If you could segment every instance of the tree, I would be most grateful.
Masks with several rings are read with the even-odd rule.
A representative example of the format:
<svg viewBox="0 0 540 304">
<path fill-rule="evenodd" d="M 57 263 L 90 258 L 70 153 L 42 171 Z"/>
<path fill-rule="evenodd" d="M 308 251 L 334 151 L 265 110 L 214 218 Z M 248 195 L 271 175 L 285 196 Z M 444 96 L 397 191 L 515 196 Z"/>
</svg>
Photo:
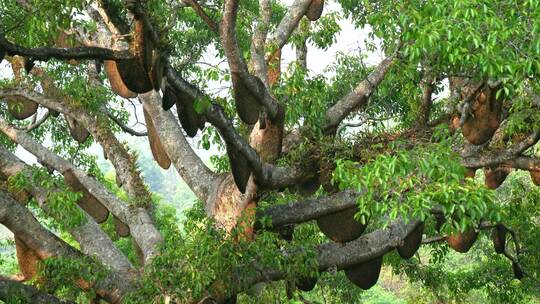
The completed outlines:
<svg viewBox="0 0 540 304">
<path fill-rule="evenodd" d="M 347 279 L 364 290 L 375 284 L 383 263 L 430 288 L 456 295 L 474 289 L 486 289 L 493 301 L 527 301 L 539 296 L 539 193 L 530 182 L 540 186 L 540 160 L 536 155 L 538 143 L 540 51 L 540 1 L 418 1 L 294 0 L 289 6 L 279 1 L 176 1 L 154 0 L 45 1 L 3 0 L 0 4 L 0 59 L 5 59 L 14 74 L 0 83 L 2 141 L 0 163 L 4 188 L 0 193 L 0 222 L 14 233 L 21 276 L 0 278 L 0 299 L 9 302 L 105 301 L 112 303 L 233 303 L 239 295 L 256 293 L 261 284 L 279 280 L 287 298 L 302 297 L 295 290 L 311 290 L 327 272 L 343 271 Z M 131 148 L 117 139 L 122 133 L 147 137 L 156 163 L 163 168 L 174 167 L 199 200 L 183 223 L 147 189 Z M 308 70 L 306 56 L 313 47 L 326 49 L 335 43 L 342 18 L 347 18 L 358 28 L 371 30 L 365 48 L 386 54 L 377 66 L 366 66 L 364 54 L 341 54 L 327 74 L 315 75 Z M 484 245 L 473 248 L 483 257 L 469 272 L 456 273 L 443 268 L 448 248 L 467 253 L 482 231 L 490 231 L 494 249 Z M 105 178 L 88 148 L 97 143 L 116 171 L 116 182 Z M 214 171 L 206 167 L 185 137 L 194 137 L 205 149 L 219 149 L 227 154 L 213 157 Z M 297 60 L 282 71 L 281 52 L 286 44 L 294 45 Z M 36 157 L 40 165 L 28 165 L 14 154 L 19 145 Z M 225 65 L 207 67 L 201 58 L 212 48 Z M 425 243 L 432 260 L 427 264 L 415 253 Z M 138 131 L 127 124 L 144 119 L 146 130 Z M 216 83 L 226 85 L 228 92 L 211 92 Z M 337 279 L 333 288 L 344 290 L 351 286 Z M 529 171 L 527 180 L 520 171 Z"/>
</svg>

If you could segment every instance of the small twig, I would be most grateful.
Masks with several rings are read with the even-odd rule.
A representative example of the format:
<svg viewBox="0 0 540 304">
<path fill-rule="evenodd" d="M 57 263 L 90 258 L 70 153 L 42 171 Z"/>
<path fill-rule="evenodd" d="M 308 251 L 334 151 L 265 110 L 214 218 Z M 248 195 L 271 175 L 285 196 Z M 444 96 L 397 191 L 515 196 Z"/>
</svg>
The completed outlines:
<svg viewBox="0 0 540 304">
<path fill-rule="evenodd" d="M 146 132 L 140 132 L 133 129 L 129 127 L 124 124 L 116 117 L 109 112 L 107 110 L 107 113 L 108 117 L 112 120 L 125 132 L 130 134 L 134 136 L 146 136 L 149 134 Z"/>
</svg>

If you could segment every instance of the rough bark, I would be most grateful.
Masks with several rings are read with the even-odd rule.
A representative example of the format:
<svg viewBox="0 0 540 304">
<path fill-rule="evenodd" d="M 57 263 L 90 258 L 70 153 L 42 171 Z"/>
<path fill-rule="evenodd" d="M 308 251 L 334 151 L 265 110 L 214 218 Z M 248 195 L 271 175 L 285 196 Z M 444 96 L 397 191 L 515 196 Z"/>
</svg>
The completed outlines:
<svg viewBox="0 0 540 304">
<path fill-rule="evenodd" d="M 43 292 L 36 288 L 32 286 L 28 285 L 0 276 L 0 300 L 4 301 L 7 303 L 24 303 L 47 304 L 74 304 L 75 302 L 63 300 Z"/>
<path fill-rule="evenodd" d="M 195 153 L 187 141 L 177 120 L 170 111 L 164 111 L 161 105 L 162 101 L 158 93 L 154 92 L 150 92 L 139 96 L 144 108 L 152 119 L 164 148 L 176 169 L 182 178 L 190 187 L 197 197 L 199 199 L 204 202 L 206 201 L 215 184 L 216 176 L 202 161 Z"/>
<path fill-rule="evenodd" d="M 105 265 L 115 270 L 122 272 L 127 272 L 133 270 L 133 266 L 115 245 L 109 237 L 103 232 L 98 224 L 86 213 L 86 222 L 79 226 L 73 228 L 69 231 L 81 247 L 81 251 L 86 255 L 95 257 Z M 28 173 L 30 168 L 13 154 L 4 148 L 0 146 L 0 172 L 7 177 L 13 176 L 17 174 L 23 174 L 27 175 L 30 182 L 28 191 L 36 200 L 42 209 L 48 214 L 47 195 L 49 191 L 58 191 L 54 189 L 47 190 L 33 183 Z M 85 212 L 81 208 L 80 212 Z"/>
<path fill-rule="evenodd" d="M 354 90 L 340 100 L 326 111 L 326 124 L 324 128 L 328 135 L 336 132 L 338 126 L 345 117 L 356 109 L 363 106 L 367 103 L 369 97 L 383 80 L 395 61 L 395 54 L 384 59 L 364 80 L 360 82 Z"/>
<path fill-rule="evenodd" d="M 16 129 L 9 125 L 5 120 L 0 118 L 0 130 L 13 141 L 19 144 L 35 156 L 41 162 L 53 168 L 62 174 L 70 169 L 84 187 L 108 209 L 112 213 L 129 226 L 133 237 L 143 252 L 145 261 L 148 262 L 157 252 L 157 245 L 162 242 L 162 238 L 159 232 L 156 228 L 150 216 L 144 208 L 129 206 L 107 190 L 103 185 L 96 180 L 90 177 L 67 161 L 61 158 L 32 139 L 24 132 Z"/>
</svg>

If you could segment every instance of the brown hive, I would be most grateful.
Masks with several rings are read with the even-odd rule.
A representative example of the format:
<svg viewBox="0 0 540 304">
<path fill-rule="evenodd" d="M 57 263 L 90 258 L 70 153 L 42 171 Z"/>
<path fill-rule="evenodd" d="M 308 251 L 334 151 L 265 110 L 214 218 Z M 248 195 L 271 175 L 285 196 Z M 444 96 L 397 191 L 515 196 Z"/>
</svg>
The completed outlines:
<svg viewBox="0 0 540 304">
<path fill-rule="evenodd" d="M 319 19 L 322 14 L 324 7 L 324 0 L 312 0 L 305 14 L 307 18 L 311 21 L 315 21 Z"/>
<path fill-rule="evenodd" d="M 460 232 L 447 236 L 446 240 L 449 246 L 457 252 L 464 253 L 468 252 L 475 242 L 477 238 L 478 234 L 473 228 L 464 232 Z"/>
<path fill-rule="evenodd" d="M 90 194 L 86 188 L 82 185 L 70 169 L 63 173 L 66 184 L 74 191 L 76 192 L 80 192 L 84 195 L 76 203 L 87 213 L 98 223 L 103 223 L 108 218 L 109 212 L 94 196 Z"/>
<path fill-rule="evenodd" d="M 354 215 L 357 211 L 357 207 L 346 209 L 317 219 L 318 226 L 323 233 L 332 240 L 339 243 L 343 243 L 351 241 L 359 237 L 364 231 L 367 225 L 363 225 L 354 218 Z"/>
<path fill-rule="evenodd" d="M 164 148 L 162 144 L 156 129 L 151 118 L 149 114 L 146 110 L 143 110 L 145 120 L 148 133 L 148 138 L 151 150 L 153 156 L 155 161 L 164 169 L 168 169 L 171 165 L 171 161 Z"/>
<path fill-rule="evenodd" d="M 404 240 L 403 245 L 398 247 L 397 250 L 400 256 L 405 259 L 409 259 L 416 253 L 420 246 L 422 241 L 422 237 L 425 225 L 422 221 Z"/>
<path fill-rule="evenodd" d="M 383 256 L 380 256 L 374 259 L 351 267 L 345 270 L 345 274 L 350 281 L 359 287 L 365 290 L 369 289 L 377 283 L 381 269 L 382 264 L 383 260 Z"/>
</svg>

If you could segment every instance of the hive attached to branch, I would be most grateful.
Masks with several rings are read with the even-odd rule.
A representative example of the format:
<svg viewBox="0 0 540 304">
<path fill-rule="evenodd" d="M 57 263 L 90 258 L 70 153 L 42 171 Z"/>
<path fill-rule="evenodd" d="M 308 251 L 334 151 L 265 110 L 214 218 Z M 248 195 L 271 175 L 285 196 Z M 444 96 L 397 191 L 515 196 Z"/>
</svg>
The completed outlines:
<svg viewBox="0 0 540 304">
<path fill-rule="evenodd" d="M 502 167 L 497 167 L 499 168 L 488 168 L 484 169 L 485 175 L 485 184 L 487 188 L 492 189 L 497 189 L 504 181 L 508 175 L 511 169 Z"/>
<path fill-rule="evenodd" d="M 503 225 L 499 224 L 497 224 L 493 229 L 491 235 L 494 247 L 496 253 L 501 254 L 504 252 L 506 245 L 506 238 L 507 230 Z"/>
<path fill-rule="evenodd" d="M 110 212 L 83 186 L 72 171 L 69 170 L 63 173 L 65 182 L 74 192 L 80 192 L 84 195 L 76 203 L 87 213 L 98 223 L 103 223 L 107 218 Z"/>
<path fill-rule="evenodd" d="M 163 110 L 167 111 L 168 110 L 174 106 L 177 102 L 176 91 L 172 86 L 167 83 L 167 81 L 164 81 L 162 91 L 163 89 L 162 106 Z"/>
<path fill-rule="evenodd" d="M 398 247 L 397 250 L 400 256 L 405 259 L 409 259 L 416 253 L 420 246 L 422 241 L 422 237 L 425 225 L 422 221 L 404 240 L 403 245 Z"/>
<path fill-rule="evenodd" d="M 114 215 L 114 220 L 115 230 L 119 237 L 127 237 L 130 235 L 130 231 L 129 226 L 124 223 L 121 221 L 115 216 Z"/>
<path fill-rule="evenodd" d="M 259 118 L 259 115 L 261 108 L 260 104 L 256 95 L 245 85 L 243 80 L 236 73 L 232 73 L 232 76 L 231 76 L 234 89 L 235 104 L 237 112 L 241 120 L 247 124 L 255 124 Z M 258 85 L 264 86 L 256 76 L 254 79 L 259 82 Z"/>
<path fill-rule="evenodd" d="M 245 193 L 246 188 L 251 172 L 247 159 L 243 156 L 241 152 L 234 147 L 229 144 L 226 144 L 226 148 L 231 168 L 232 173 L 235 183 L 237 187 L 241 193 Z"/>
<path fill-rule="evenodd" d="M 537 186 L 540 186 L 540 171 L 532 170 L 529 171 L 532 182 Z"/>
<path fill-rule="evenodd" d="M 25 119 L 35 114 L 38 108 L 38 104 L 33 101 L 21 96 L 6 96 L 5 99 L 7 103 L 9 113 L 15 118 L 19 120 Z"/>
<path fill-rule="evenodd" d="M 155 161 L 164 169 L 168 169 L 171 165 L 171 161 L 164 148 L 162 144 L 156 129 L 150 116 L 148 112 L 144 108 L 143 110 L 144 116 L 147 129 L 148 133 L 148 138 L 151 150 L 153 156 Z"/>
<path fill-rule="evenodd" d="M 104 60 L 105 71 L 113 92 L 124 98 L 134 98 L 138 95 L 136 93 L 128 89 L 124 83 L 118 71 L 116 62 L 112 60 Z"/>
<path fill-rule="evenodd" d="M 180 91 L 176 91 L 176 96 L 177 100 L 176 104 L 178 117 L 183 128 L 188 136 L 193 137 L 197 134 L 198 129 L 204 129 L 205 120 L 204 116 L 196 112 L 194 106 L 195 101 L 192 96 L 184 92 Z"/>
<path fill-rule="evenodd" d="M 83 127 L 79 122 L 74 119 L 70 118 L 72 117 L 65 116 L 65 118 L 67 122 L 70 134 L 77 142 L 81 144 L 85 142 L 89 136 L 90 134 L 87 129 Z"/>
<path fill-rule="evenodd" d="M 0 48 L 0 64 L 2 63 L 5 56 L 5 51 L 1 46 Z"/>
<path fill-rule="evenodd" d="M 317 219 L 318 226 L 323 233 L 332 240 L 339 243 L 343 243 L 351 241 L 359 237 L 364 231 L 367 225 L 363 225 L 354 218 L 354 215 L 357 211 L 357 207 L 346 209 Z"/>
<path fill-rule="evenodd" d="M 19 268 L 23 276 L 24 281 L 32 279 L 36 275 L 38 271 L 38 263 L 40 260 L 38 256 L 35 251 L 30 248 L 21 240 L 15 235 L 15 240 L 16 254 Z"/>
<path fill-rule="evenodd" d="M 463 136 L 471 143 L 475 145 L 481 145 L 490 140 L 499 126 L 502 107 L 502 102 L 501 98 L 496 98 L 497 88 L 489 88 L 488 88 L 479 93 L 471 108 L 472 112 L 467 118 L 462 127 Z"/>
<path fill-rule="evenodd" d="M 131 53 L 133 54 L 134 58 L 117 60 L 116 63 L 119 74 L 123 82 L 128 89 L 139 94 L 148 92 L 153 89 L 153 85 L 149 75 L 152 67 L 153 45 L 143 21 L 139 20 L 135 20 L 135 29 L 132 42 L 130 48 Z"/>
<path fill-rule="evenodd" d="M 144 68 L 138 58 L 128 59 L 117 60 L 116 63 L 119 74 L 123 82 L 128 89 L 136 93 L 140 94 L 148 92 L 152 90 L 153 88 L 152 82 L 148 76 L 148 72 Z"/>
<path fill-rule="evenodd" d="M 345 274 L 350 281 L 359 287 L 365 290 L 369 289 L 377 283 L 381 269 L 382 264 L 383 260 L 383 256 L 379 256 L 379 257 L 364 263 L 353 266 L 345 270 Z"/>
<path fill-rule="evenodd" d="M 159 91 L 161 87 L 164 70 L 164 66 L 161 57 L 157 51 L 154 51 L 154 53 L 152 61 L 152 66 L 151 71 L 149 76 L 150 76 L 154 89 L 154 90 Z"/>
<path fill-rule="evenodd" d="M 469 251 L 469 250 L 475 242 L 477 238 L 478 234 L 474 229 L 471 229 L 466 231 L 453 234 L 446 237 L 447 242 L 450 247 L 456 251 L 461 253 L 465 253 Z"/>
<path fill-rule="evenodd" d="M 306 17 L 311 21 L 315 21 L 319 19 L 322 14 L 324 7 L 324 0 L 312 0 L 305 14 Z"/>
<path fill-rule="evenodd" d="M 298 278 L 298 279 L 295 284 L 298 289 L 307 292 L 313 290 L 316 285 L 318 278 L 316 277 L 310 277 L 306 278 Z"/>
<path fill-rule="evenodd" d="M 268 59 L 268 70 L 267 75 L 270 88 L 271 87 L 276 83 L 279 81 L 281 73 L 281 50 L 279 47 Z"/>
</svg>

